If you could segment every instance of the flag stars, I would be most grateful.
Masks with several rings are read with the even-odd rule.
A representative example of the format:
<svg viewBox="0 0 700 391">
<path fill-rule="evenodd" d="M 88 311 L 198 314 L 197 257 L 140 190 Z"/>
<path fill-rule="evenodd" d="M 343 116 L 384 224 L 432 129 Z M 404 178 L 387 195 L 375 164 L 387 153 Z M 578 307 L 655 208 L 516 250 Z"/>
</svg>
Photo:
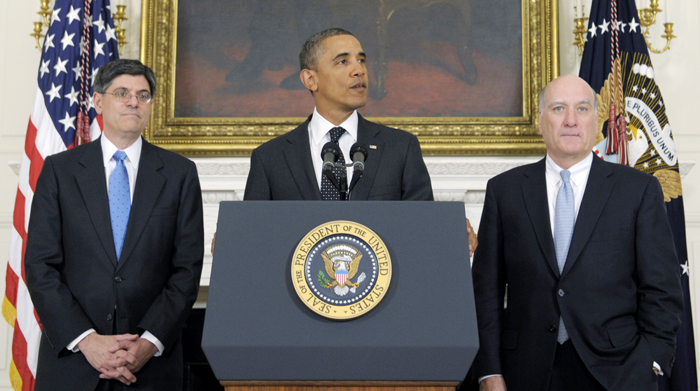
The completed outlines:
<svg viewBox="0 0 700 391">
<path fill-rule="evenodd" d="M 636 86 L 633 86 L 632 90 L 634 91 L 632 92 L 638 92 L 639 89 L 638 86 L 634 85 Z"/>
<path fill-rule="evenodd" d="M 100 55 L 105 55 L 103 48 L 107 42 L 99 43 L 96 40 L 95 43 L 94 50 L 95 52 L 95 59 Z"/>
<path fill-rule="evenodd" d="M 66 16 L 68 19 L 67 25 L 69 25 L 73 22 L 79 20 L 80 18 L 79 14 L 81 9 L 80 7 L 76 9 L 71 4 L 71 8 Z"/>
<path fill-rule="evenodd" d="M 653 93 L 650 93 L 651 98 L 656 98 L 656 94 L 652 92 Z"/>
<path fill-rule="evenodd" d="M 653 149 L 651 149 L 650 152 L 650 154 L 652 157 L 656 155 L 656 151 Z"/>
<path fill-rule="evenodd" d="M 50 98 L 50 103 L 56 98 L 60 98 L 59 90 L 61 89 L 62 85 L 56 86 L 53 82 L 51 88 L 45 95 L 49 96 Z"/>
<path fill-rule="evenodd" d="M 648 162 L 644 162 L 643 167 L 644 169 L 648 169 L 649 168 L 649 164 Z"/>
<path fill-rule="evenodd" d="M 623 24 L 623 22 L 622 21 L 618 21 L 613 24 L 612 23 L 611 29 L 618 31 L 624 32 L 622 28 Z"/>
<path fill-rule="evenodd" d="M 637 28 L 639 25 L 639 23 L 637 23 L 635 18 L 633 18 L 631 22 L 629 24 L 629 32 L 637 32 Z"/>
<path fill-rule="evenodd" d="M 682 270 L 682 275 L 689 275 L 689 264 L 687 259 L 685 262 L 686 263 L 680 264 L 680 266 Z"/>
<path fill-rule="evenodd" d="M 595 24 L 596 23 L 591 23 L 591 26 L 588 31 L 590 32 L 590 36 L 593 37 L 597 36 L 596 35 L 597 27 Z"/>
<path fill-rule="evenodd" d="M 602 35 L 606 32 L 609 32 L 608 26 L 611 24 L 604 19 L 603 18 L 603 22 L 599 27 L 601 30 L 600 34 Z"/>
<path fill-rule="evenodd" d="M 662 163 L 661 159 L 659 159 L 657 158 L 655 162 L 657 166 L 660 166 Z"/>
<path fill-rule="evenodd" d="M 663 106 L 663 103 L 660 99 L 658 103 L 659 106 Z"/>
<path fill-rule="evenodd" d="M 73 73 L 74 71 L 75 77 L 75 81 L 79 80 L 81 73 L 80 61 L 79 59 L 76 63 L 76 67 L 72 68 Z"/>
<path fill-rule="evenodd" d="M 55 47 L 53 41 L 55 37 L 55 34 L 50 34 L 52 35 L 48 35 L 45 39 L 44 46 L 45 52 L 49 50 L 48 49 Z"/>
<path fill-rule="evenodd" d="M 57 121 L 62 124 L 63 124 L 64 128 L 64 132 L 65 130 L 66 132 L 71 128 L 75 129 L 75 123 L 74 125 L 75 119 L 77 117 L 71 117 L 67 111 L 65 117 L 65 118 L 61 120 Z"/>
<path fill-rule="evenodd" d="M 60 13 L 61 9 L 54 9 L 51 19 L 50 26 L 56 21 L 60 22 Z"/>
<path fill-rule="evenodd" d="M 99 69 L 100 68 L 93 68 L 92 73 L 90 76 L 91 85 L 94 85 L 94 79 Z"/>
<path fill-rule="evenodd" d="M 62 39 L 61 38 L 61 43 L 63 46 L 62 50 L 65 50 L 67 46 L 74 46 L 74 44 L 72 40 L 76 33 L 70 34 L 69 35 L 67 31 L 64 31 L 64 35 Z"/>
<path fill-rule="evenodd" d="M 105 29 L 104 21 L 102 19 L 102 15 L 100 14 L 98 20 L 93 22 L 93 25 L 98 27 L 98 33 L 102 33 Z"/>
<path fill-rule="evenodd" d="M 71 92 L 63 97 L 70 99 L 69 100 L 70 102 L 70 106 L 71 106 L 78 103 L 78 101 L 79 91 L 75 91 L 75 87 L 73 86 L 71 86 Z"/>
<path fill-rule="evenodd" d="M 45 74 L 50 72 L 49 69 L 50 60 L 46 60 L 48 61 L 42 61 L 40 68 L 40 77 L 41 79 L 44 75 Z"/>
<path fill-rule="evenodd" d="M 108 25 L 106 29 L 105 36 L 106 34 L 106 41 L 108 41 L 111 39 L 116 40 L 116 30 L 113 26 L 109 25 Z"/>
<path fill-rule="evenodd" d="M 642 94 L 646 94 L 647 90 L 646 88 L 642 88 Z"/>
<path fill-rule="evenodd" d="M 66 66 L 68 60 L 63 60 L 62 62 L 60 58 L 59 57 L 56 63 L 53 67 L 56 73 L 56 76 L 60 76 L 58 75 L 62 72 L 67 73 Z"/>
</svg>

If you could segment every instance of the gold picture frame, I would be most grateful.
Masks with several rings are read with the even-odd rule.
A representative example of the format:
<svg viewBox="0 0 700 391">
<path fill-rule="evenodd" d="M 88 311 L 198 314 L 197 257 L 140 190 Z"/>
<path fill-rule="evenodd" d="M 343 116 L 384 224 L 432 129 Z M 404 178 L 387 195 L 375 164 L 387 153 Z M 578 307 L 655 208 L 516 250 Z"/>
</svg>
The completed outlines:
<svg viewBox="0 0 700 391">
<path fill-rule="evenodd" d="M 522 36 L 522 115 L 491 117 L 367 117 L 373 121 L 406 130 L 418 136 L 425 155 L 511 155 L 544 154 L 545 148 L 537 127 L 537 95 L 546 83 L 558 75 L 558 13 L 556 0 L 521 0 Z M 276 136 L 286 133 L 304 121 L 304 117 L 212 117 L 176 116 L 175 104 L 176 100 L 175 91 L 177 71 L 176 64 L 178 45 L 178 0 L 142 0 L 141 61 L 153 69 L 158 79 L 158 90 L 153 104 L 151 121 L 143 136 L 150 142 L 187 156 L 247 156 L 258 145 Z"/>
</svg>

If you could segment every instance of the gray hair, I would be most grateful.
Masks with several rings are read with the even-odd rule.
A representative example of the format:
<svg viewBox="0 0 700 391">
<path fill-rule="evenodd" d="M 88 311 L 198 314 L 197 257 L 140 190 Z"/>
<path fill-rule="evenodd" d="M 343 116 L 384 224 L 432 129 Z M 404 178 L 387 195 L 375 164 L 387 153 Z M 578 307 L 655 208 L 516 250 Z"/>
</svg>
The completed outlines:
<svg viewBox="0 0 700 391">
<path fill-rule="evenodd" d="M 316 70 L 318 58 L 319 58 L 322 51 L 322 41 L 329 37 L 341 35 L 349 35 L 354 36 L 350 31 L 340 28 L 330 28 L 317 33 L 308 38 L 302 47 L 299 57 L 300 66 L 301 70 L 307 69 Z"/>
<path fill-rule="evenodd" d="M 541 91 L 538 96 L 538 104 L 539 112 L 543 112 L 542 111 L 544 107 L 544 98 L 545 92 L 549 84 L 549 82 Z M 594 109 L 597 113 L 599 105 L 599 100 L 598 95 L 592 87 L 587 83 L 586 83 L 589 87 L 591 90 L 591 92 L 594 97 Z"/>
<path fill-rule="evenodd" d="M 137 60 L 119 59 L 106 64 L 99 68 L 97 75 L 95 76 L 93 88 L 95 92 L 102 94 L 106 93 L 112 82 L 117 77 L 125 74 L 128 75 L 143 75 L 146 79 L 149 85 L 151 97 L 155 95 L 156 87 L 156 81 L 155 76 L 152 70 Z"/>
</svg>

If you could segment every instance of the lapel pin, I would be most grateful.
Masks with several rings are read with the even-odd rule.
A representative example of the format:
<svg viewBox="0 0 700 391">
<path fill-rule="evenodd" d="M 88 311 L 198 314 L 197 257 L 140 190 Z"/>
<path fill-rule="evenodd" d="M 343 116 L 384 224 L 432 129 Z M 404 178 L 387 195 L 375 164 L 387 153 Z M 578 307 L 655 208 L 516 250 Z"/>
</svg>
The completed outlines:
<svg viewBox="0 0 700 391">
<path fill-rule="evenodd" d="M 377 147 L 376 145 L 369 145 L 370 150 L 371 149 L 375 149 L 376 151 Z"/>
</svg>

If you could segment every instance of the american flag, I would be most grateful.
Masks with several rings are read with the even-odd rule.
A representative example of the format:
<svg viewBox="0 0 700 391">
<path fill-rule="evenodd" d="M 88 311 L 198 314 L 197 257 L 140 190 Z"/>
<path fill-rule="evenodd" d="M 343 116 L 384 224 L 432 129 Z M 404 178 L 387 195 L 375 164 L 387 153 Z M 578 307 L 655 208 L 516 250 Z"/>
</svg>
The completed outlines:
<svg viewBox="0 0 700 391">
<path fill-rule="evenodd" d="M 19 183 L 14 210 L 9 259 L 6 276 L 6 291 L 2 306 L 3 316 L 14 329 L 12 347 L 12 360 L 10 368 L 10 378 L 14 390 L 33 390 L 37 367 L 41 327 L 29 295 L 25 280 L 24 263 L 26 232 L 35 186 L 45 158 L 97 137 L 101 131 L 101 118 L 97 118 L 92 102 L 92 82 L 99 67 L 118 58 L 118 44 L 111 14 L 109 0 L 56 0 L 43 46 L 38 74 L 35 99 L 29 121 L 19 176 Z"/>
<path fill-rule="evenodd" d="M 697 390 L 696 358 L 689 290 L 688 258 L 687 253 L 682 190 L 677 156 L 670 123 L 665 110 L 665 104 L 655 78 L 655 74 L 643 35 L 639 17 L 634 0 L 592 0 L 587 40 L 584 50 L 579 76 L 588 82 L 600 95 L 601 109 L 605 110 L 605 114 L 599 116 L 605 138 L 596 146 L 597 154 L 606 160 L 627 164 L 657 177 L 662 185 L 668 218 L 673 233 L 684 295 L 684 312 L 682 316 L 682 325 L 677 335 L 677 347 L 675 363 L 671 374 L 659 377 L 659 390 Z"/>
</svg>

